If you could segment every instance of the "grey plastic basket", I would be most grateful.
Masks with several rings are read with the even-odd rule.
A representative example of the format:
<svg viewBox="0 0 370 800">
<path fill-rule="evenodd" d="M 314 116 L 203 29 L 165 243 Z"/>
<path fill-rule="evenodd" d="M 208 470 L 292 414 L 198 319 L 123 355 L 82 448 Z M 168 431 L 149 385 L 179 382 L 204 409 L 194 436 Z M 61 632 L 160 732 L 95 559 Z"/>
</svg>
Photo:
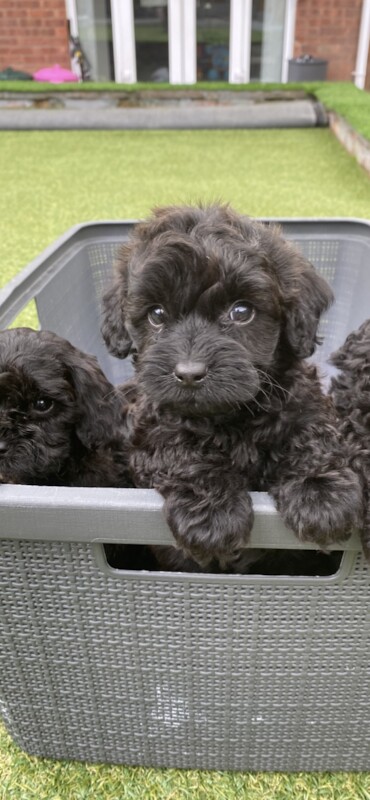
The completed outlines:
<svg viewBox="0 0 370 800">
<path fill-rule="evenodd" d="M 150 490 L 82 489 L 59 487 L 2 486 L 0 496 L 0 708 L 5 724 L 17 743 L 26 751 L 46 757 L 160 766 L 225 770 L 367 770 L 370 763 L 370 574 L 362 557 L 356 532 L 346 544 L 340 570 L 331 577 L 216 576 L 117 571 L 106 564 L 102 542 L 171 543 L 171 535 L 163 520 L 159 495 Z M 132 223 L 98 223 L 76 227 L 48 249 L 0 294 L 0 318 L 4 328 L 30 299 L 35 297 L 41 326 L 54 330 L 82 348 L 95 354 L 114 383 L 130 374 L 130 365 L 108 356 L 99 333 L 100 297 L 109 276 L 116 246 L 127 237 Z M 326 340 L 317 357 L 324 366 L 327 354 L 370 314 L 370 223 L 353 220 L 286 220 L 281 222 L 286 236 L 295 241 L 333 286 L 337 300 L 321 326 Z M 258 547 L 298 548 L 298 541 L 284 526 L 267 494 L 253 495 L 256 518 L 251 544 Z"/>
</svg>

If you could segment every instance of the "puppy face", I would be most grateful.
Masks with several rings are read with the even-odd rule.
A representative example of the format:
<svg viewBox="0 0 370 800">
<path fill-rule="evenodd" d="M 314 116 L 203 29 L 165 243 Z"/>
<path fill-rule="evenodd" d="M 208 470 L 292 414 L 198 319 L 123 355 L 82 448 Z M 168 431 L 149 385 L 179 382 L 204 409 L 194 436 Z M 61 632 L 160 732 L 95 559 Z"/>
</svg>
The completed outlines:
<svg viewBox="0 0 370 800">
<path fill-rule="evenodd" d="M 128 300 L 127 329 L 137 354 L 137 375 L 145 390 L 160 405 L 169 405 L 185 412 L 209 413 L 223 411 L 249 402 L 259 391 L 264 370 L 271 366 L 279 337 L 280 325 L 280 309 L 276 299 L 271 278 L 263 269 L 260 260 L 251 254 L 248 269 L 240 271 L 233 262 L 231 253 L 224 253 L 222 260 L 209 258 L 197 247 L 188 248 L 188 252 L 180 254 L 176 240 L 171 247 L 166 262 L 159 247 L 135 278 Z"/>
<path fill-rule="evenodd" d="M 114 284 L 104 299 L 103 335 L 112 352 L 122 357 L 134 350 L 138 381 L 156 404 L 175 408 L 182 413 L 222 413 L 247 405 L 265 391 L 266 384 L 294 360 L 311 354 L 315 346 L 317 326 L 320 315 L 331 299 L 330 289 L 307 262 L 274 230 L 239 215 L 224 207 L 215 206 L 205 209 L 175 208 L 158 210 L 153 219 L 137 227 L 131 242 L 122 249 Z"/>
<path fill-rule="evenodd" d="M 79 448 L 91 446 L 102 438 L 104 398 L 112 387 L 105 379 L 93 357 L 86 356 L 60 337 L 48 332 L 39 332 L 23 328 L 0 332 L 0 478 L 1 482 L 26 483 L 46 483 L 58 474 L 62 474 L 68 459 L 75 458 Z M 102 413 L 98 416 L 97 411 L 101 405 Z"/>
</svg>

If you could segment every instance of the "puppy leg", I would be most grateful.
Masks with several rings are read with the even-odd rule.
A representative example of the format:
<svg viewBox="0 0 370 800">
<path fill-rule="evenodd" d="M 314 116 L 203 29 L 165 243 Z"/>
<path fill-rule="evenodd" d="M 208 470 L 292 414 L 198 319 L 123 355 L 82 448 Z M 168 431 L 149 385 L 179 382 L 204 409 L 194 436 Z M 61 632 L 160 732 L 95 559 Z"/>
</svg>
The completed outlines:
<svg viewBox="0 0 370 800">
<path fill-rule="evenodd" d="M 363 495 L 361 478 L 349 465 L 350 460 L 336 432 L 330 425 L 320 431 L 306 432 L 307 436 L 292 441 L 290 452 L 279 466 L 279 474 L 270 491 L 285 522 L 296 534 L 300 540 L 314 542 L 323 547 L 329 544 L 347 539 L 355 527 L 361 525 L 363 510 Z"/>
<path fill-rule="evenodd" d="M 251 500 L 246 487 L 236 488 L 240 480 L 236 479 L 236 487 L 233 491 L 229 485 L 226 489 L 220 484 L 209 486 L 199 486 L 177 485 L 173 490 L 161 491 L 165 498 L 164 510 L 167 521 L 176 541 L 185 554 L 193 559 L 204 568 L 216 558 L 221 564 L 247 543 L 253 523 L 253 510 Z"/>
</svg>

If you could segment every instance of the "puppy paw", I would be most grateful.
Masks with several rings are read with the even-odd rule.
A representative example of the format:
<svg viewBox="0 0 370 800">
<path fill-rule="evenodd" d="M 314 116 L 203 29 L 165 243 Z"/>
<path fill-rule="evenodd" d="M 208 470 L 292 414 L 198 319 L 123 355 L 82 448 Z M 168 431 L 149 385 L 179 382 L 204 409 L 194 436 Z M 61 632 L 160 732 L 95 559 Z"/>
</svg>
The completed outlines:
<svg viewBox="0 0 370 800">
<path fill-rule="evenodd" d="M 184 554 L 195 560 L 200 566 L 205 567 L 215 559 L 222 563 L 226 561 L 242 547 L 247 543 L 253 523 L 253 511 L 251 499 L 246 491 L 228 499 L 228 502 L 221 505 L 216 497 L 199 498 L 195 493 L 189 491 L 185 493 L 172 492 L 166 497 L 164 509 L 167 521 L 176 541 Z"/>
<path fill-rule="evenodd" d="M 291 480 L 271 492 L 276 502 L 277 507 L 286 525 L 291 528 L 301 541 L 314 542 L 322 547 L 348 539 L 354 528 L 361 524 L 363 501 L 361 485 L 359 477 L 350 469 L 339 472 L 333 471 L 326 474 L 308 478 Z"/>
</svg>

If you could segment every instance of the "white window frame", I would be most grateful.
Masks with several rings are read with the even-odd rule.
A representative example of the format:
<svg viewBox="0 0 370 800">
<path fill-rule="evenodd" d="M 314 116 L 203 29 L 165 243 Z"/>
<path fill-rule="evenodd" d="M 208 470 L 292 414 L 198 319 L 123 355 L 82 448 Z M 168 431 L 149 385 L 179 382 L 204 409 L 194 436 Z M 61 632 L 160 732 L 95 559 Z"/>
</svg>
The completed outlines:
<svg viewBox="0 0 370 800">
<path fill-rule="evenodd" d="M 136 57 L 133 0 L 111 0 L 112 33 L 113 45 L 115 82 L 120 83 L 125 83 L 129 84 L 137 82 Z"/>
<path fill-rule="evenodd" d="M 296 16 L 296 10 L 297 0 L 286 0 L 285 18 L 284 25 L 283 53 L 282 56 L 282 70 L 281 79 L 284 84 L 288 82 L 289 61 L 292 57 L 293 59 L 295 38 Z"/>
<path fill-rule="evenodd" d="M 169 50 L 169 79 L 171 84 L 195 84 L 197 73 L 196 56 L 196 5 L 195 0 L 168 0 L 168 28 Z"/>
<path fill-rule="evenodd" d="M 359 32 L 358 45 L 355 69 L 353 73 L 355 86 L 360 89 L 364 89 L 366 80 L 370 37 L 370 0 L 363 0 Z"/>
<path fill-rule="evenodd" d="M 65 0 L 67 18 L 70 22 L 70 32 L 73 37 L 78 36 L 78 25 L 76 5 L 76 0 Z"/>
<path fill-rule="evenodd" d="M 230 17 L 229 63 L 229 82 L 233 84 L 248 83 L 250 78 L 251 40 L 252 16 L 252 0 L 231 0 Z"/>
</svg>

